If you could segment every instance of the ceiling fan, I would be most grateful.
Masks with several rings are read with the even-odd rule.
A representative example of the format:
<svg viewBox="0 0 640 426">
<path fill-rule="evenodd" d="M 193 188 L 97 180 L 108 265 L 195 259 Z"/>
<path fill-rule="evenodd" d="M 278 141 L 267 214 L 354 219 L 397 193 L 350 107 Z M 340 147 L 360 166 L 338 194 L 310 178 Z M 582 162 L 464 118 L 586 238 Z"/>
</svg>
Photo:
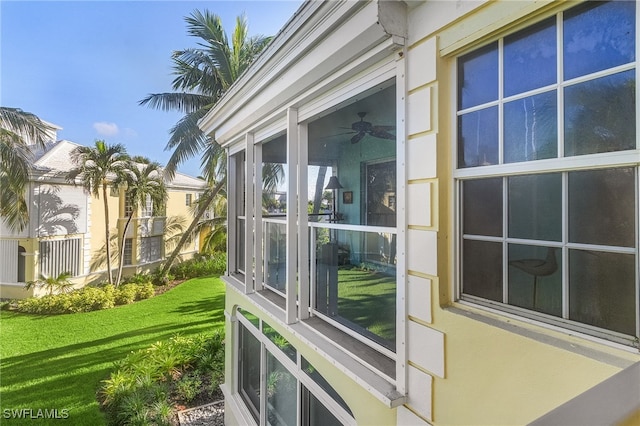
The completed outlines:
<svg viewBox="0 0 640 426">
<path fill-rule="evenodd" d="M 366 112 L 359 112 L 360 121 L 353 122 L 350 129 L 357 133 L 351 138 L 351 143 L 353 144 L 357 143 L 367 134 L 377 138 L 395 140 L 395 136 L 388 131 L 395 130 L 395 126 L 374 125 L 369 122 L 363 120 L 366 115 Z"/>
</svg>

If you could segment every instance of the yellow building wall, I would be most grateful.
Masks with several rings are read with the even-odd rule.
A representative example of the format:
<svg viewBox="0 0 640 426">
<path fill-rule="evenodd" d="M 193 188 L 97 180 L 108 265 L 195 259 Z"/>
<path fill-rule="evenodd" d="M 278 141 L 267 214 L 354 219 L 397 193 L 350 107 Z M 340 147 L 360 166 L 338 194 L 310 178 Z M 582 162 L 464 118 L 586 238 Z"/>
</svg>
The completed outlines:
<svg viewBox="0 0 640 426">
<path fill-rule="evenodd" d="M 169 189 L 168 193 L 168 197 L 166 205 L 166 214 L 167 218 L 171 217 L 180 216 L 184 218 L 185 229 L 190 225 L 193 219 L 193 214 L 190 212 L 192 207 L 186 206 L 186 194 L 191 194 L 192 198 L 192 206 L 194 205 L 196 198 L 196 191 L 192 190 L 173 190 Z M 197 238 L 189 244 L 186 244 L 180 252 L 186 254 L 193 254 L 199 247 L 198 238 Z M 167 257 L 170 253 L 166 253 Z"/>
<path fill-rule="evenodd" d="M 96 254 L 104 250 L 105 244 L 105 220 L 104 201 L 102 197 L 98 198 L 89 195 L 88 236 L 90 240 L 89 249 L 89 259 L 93 258 Z M 112 236 L 115 233 L 118 226 L 118 219 L 120 214 L 121 202 L 121 197 L 115 197 L 110 195 L 110 191 L 108 191 L 109 229 Z M 94 280 L 107 280 L 106 269 L 106 264 L 97 270 L 91 270 L 91 274 L 87 279 L 88 283 Z M 112 262 L 112 268 L 114 276 L 117 270 L 117 262 Z"/>
<path fill-rule="evenodd" d="M 528 423 L 606 379 L 640 358 L 637 350 L 581 337 L 455 302 L 455 215 L 452 170 L 453 154 L 456 144 L 451 130 L 455 125 L 454 54 L 469 43 L 479 43 L 497 31 L 526 25 L 527 19 L 554 12 L 561 4 L 507 1 L 490 3 L 428 2 L 413 10 L 407 59 L 407 83 L 409 94 L 407 104 L 407 148 L 408 234 L 407 245 L 409 278 L 407 283 L 409 348 L 407 358 L 409 369 L 407 408 L 416 415 L 416 425 L 420 420 L 438 425 L 512 425 Z M 416 383 L 431 384 L 432 398 L 425 402 Z M 430 305 L 427 310 L 412 303 L 417 298 Z M 636 421 L 637 415 L 625 423 Z"/>
</svg>

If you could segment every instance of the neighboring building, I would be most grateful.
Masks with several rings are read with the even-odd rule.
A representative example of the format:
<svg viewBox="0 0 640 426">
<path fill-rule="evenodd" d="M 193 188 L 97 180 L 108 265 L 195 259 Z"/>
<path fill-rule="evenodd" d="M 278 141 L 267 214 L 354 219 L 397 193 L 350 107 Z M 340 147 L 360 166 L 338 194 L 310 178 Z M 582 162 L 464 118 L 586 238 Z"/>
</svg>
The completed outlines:
<svg viewBox="0 0 640 426">
<path fill-rule="evenodd" d="M 640 423 L 639 197 L 640 146 L 637 131 L 637 5 L 633 2 L 443 1 L 305 2 L 258 59 L 199 124 L 228 151 L 228 271 L 223 278 L 226 284 L 225 424 L 394 425 L 636 424 Z M 262 176 L 276 164 L 285 170 L 286 215 L 265 214 Z M 331 221 L 319 220 L 307 201 L 317 199 L 318 189 L 332 189 L 337 210 Z"/>
<path fill-rule="evenodd" d="M 104 253 L 104 200 L 95 198 L 84 191 L 82 187 L 73 185 L 65 179 L 65 175 L 75 166 L 70 159 L 70 153 L 79 145 L 65 140 L 49 142 L 45 150 L 36 152 L 32 176 L 27 189 L 30 219 L 28 226 L 20 232 L 11 231 L 0 220 L 0 298 L 20 298 L 42 294 L 42 289 L 24 290 L 25 283 L 36 279 L 40 276 L 55 276 L 68 271 L 73 277 L 73 282 L 79 286 L 92 282 L 106 279 L 106 264 L 99 267 L 92 267 L 92 259 L 100 252 Z M 175 178 L 167 183 L 168 197 L 165 212 L 151 212 L 151 205 L 142 207 L 135 214 L 125 240 L 124 275 L 155 269 L 168 254 L 164 248 L 165 224 L 169 218 L 183 216 L 187 227 L 192 216 L 185 201 L 202 193 L 205 183 L 201 180 L 177 172 Z M 111 190 L 108 201 L 111 227 L 121 229 L 120 235 L 131 209 L 126 206 L 126 194 L 124 190 L 116 191 Z M 184 248 L 182 253 L 186 258 L 197 252 L 198 244 L 197 240 Z M 119 263 L 113 262 L 114 278 Z"/>
</svg>

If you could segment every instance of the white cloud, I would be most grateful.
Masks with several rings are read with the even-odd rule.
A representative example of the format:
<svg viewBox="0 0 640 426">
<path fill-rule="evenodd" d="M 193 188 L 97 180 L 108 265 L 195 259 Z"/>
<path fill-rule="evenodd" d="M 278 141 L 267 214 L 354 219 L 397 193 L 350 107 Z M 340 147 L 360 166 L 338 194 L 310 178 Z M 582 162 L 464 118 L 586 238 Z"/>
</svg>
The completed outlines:
<svg viewBox="0 0 640 426">
<path fill-rule="evenodd" d="M 101 122 L 97 122 L 93 124 L 94 129 L 101 135 L 106 136 L 113 136 L 118 134 L 119 132 L 118 126 L 114 123 Z"/>
</svg>

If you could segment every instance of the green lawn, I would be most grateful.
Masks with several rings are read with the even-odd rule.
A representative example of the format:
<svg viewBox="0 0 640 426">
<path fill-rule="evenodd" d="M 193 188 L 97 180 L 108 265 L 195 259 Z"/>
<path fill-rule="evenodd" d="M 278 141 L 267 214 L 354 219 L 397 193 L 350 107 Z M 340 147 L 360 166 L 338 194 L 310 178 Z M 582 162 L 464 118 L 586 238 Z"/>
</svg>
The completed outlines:
<svg viewBox="0 0 640 426">
<path fill-rule="evenodd" d="M 224 285 L 219 278 L 200 278 L 190 280 L 157 297 L 108 310 L 56 316 L 39 316 L 0 311 L 0 424 L 26 424 L 100 425 L 105 423 L 95 398 L 100 382 L 108 377 L 114 361 L 124 358 L 129 352 L 147 347 L 159 340 L 164 340 L 175 334 L 209 333 L 222 328 L 224 323 Z M 68 410 L 68 418 L 55 420 L 10 420 L 8 410 L 18 410 L 31 409 L 30 417 L 37 417 L 38 410 Z"/>
<path fill-rule="evenodd" d="M 396 297 L 396 276 L 372 271 L 363 271 L 358 268 L 350 267 L 341 267 L 338 271 L 338 312 L 340 316 L 348 320 L 354 324 L 395 345 Z"/>
</svg>

